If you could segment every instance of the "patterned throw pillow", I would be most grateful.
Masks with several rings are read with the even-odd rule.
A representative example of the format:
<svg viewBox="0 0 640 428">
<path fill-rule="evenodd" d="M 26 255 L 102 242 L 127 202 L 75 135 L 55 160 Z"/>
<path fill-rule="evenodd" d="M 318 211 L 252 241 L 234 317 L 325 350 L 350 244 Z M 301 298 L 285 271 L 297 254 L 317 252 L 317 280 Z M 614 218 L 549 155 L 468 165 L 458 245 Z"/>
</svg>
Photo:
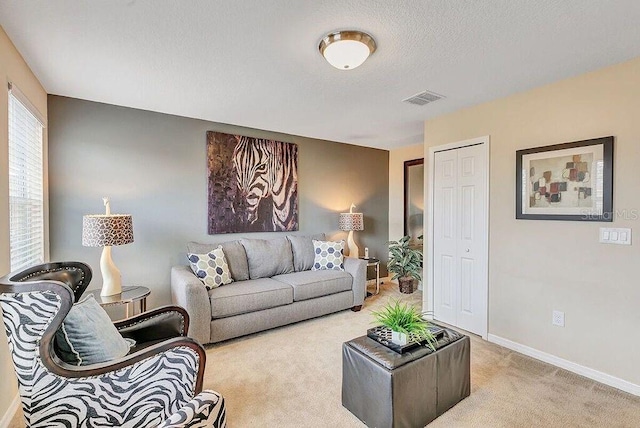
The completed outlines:
<svg viewBox="0 0 640 428">
<path fill-rule="evenodd" d="M 313 239 L 313 243 L 315 256 L 313 266 L 311 270 L 315 271 L 318 270 L 344 270 L 344 241 L 335 242 L 329 241 L 321 241 Z"/>
<path fill-rule="evenodd" d="M 191 268 L 196 276 L 203 282 L 208 289 L 216 288 L 219 286 L 228 284 L 233 282 L 227 262 L 221 245 L 206 254 L 188 254 L 188 258 L 190 263 Z"/>
</svg>

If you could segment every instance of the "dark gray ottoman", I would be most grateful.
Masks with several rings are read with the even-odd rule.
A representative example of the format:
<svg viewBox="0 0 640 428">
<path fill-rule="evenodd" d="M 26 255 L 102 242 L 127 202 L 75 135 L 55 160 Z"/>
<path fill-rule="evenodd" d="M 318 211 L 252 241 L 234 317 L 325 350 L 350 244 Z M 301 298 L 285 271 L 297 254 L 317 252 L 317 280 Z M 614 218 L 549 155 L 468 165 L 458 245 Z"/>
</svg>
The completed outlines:
<svg viewBox="0 0 640 428">
<path fill-rule="evenodd" d="M 445 338 L 439 341 L 439 348 L 434 353 L 430 348 L 420 347 L 404 354 L 399 354 L 365 336 L 357 338 L 343 344 L 342 404 L 369 427 L 383 428 L 390 427 L 403 427 L 412 428 L 423 427 L 470 394 L 470 341 L 468 337 L 445 328 Z"/>
</svg>

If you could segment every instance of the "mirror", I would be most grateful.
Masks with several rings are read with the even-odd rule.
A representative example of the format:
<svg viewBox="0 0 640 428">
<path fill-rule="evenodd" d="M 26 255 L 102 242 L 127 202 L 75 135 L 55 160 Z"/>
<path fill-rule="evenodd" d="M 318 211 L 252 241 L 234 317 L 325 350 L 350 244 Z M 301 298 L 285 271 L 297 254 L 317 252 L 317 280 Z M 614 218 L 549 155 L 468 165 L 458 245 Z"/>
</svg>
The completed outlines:
<svg viewBox="0 0 640 428">
<path fill-rule="evenodd" d="M 404 234 L 411 237 L 410 244 L 412 248 L 422 249 L 423 239 L 418 239 L 423 233 L 424 205 L 424 158 L 404 161 Z"/>
</svg>

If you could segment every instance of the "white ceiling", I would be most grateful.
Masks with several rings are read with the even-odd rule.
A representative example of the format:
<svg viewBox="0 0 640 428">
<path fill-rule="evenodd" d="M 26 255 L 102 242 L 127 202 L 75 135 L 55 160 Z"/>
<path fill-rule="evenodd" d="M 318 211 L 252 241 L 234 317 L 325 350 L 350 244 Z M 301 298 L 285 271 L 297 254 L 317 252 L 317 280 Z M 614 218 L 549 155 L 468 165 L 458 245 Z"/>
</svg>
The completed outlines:
<svg viewBox="0 0 640 428">
<path fill-rule="evenodd" d="M 0 23 L 42 83 L 48 93 L 274 131 L 388 149 L 421 142 L 425 119 L 640 56 L 640 0 L 253 0 L 145 0 L 80 1 L 76 0 L 22 1 L 0 0 Z M 361 67 L 351 71 L 338 71 L 323 60 L 316 47 L 324 34 L 339 29 L 360 29 L 372 34 L 379 48 Z M 400 101 L 424 89 L 445 95 L 446 99 L 421 107 Z"/>
</svg>

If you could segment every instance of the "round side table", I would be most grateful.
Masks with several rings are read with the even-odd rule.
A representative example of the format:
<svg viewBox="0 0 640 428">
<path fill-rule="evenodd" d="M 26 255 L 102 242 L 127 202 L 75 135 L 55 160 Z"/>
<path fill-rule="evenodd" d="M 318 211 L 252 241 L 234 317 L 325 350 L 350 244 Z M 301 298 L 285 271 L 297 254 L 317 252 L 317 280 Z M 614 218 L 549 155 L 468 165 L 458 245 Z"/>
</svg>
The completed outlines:
<svg viewBox="0 0 640 428">
<path fill-rule="evenodd" d="M 376 280 L 375 278 L 376 284 L 376 293 L 374 294 L 379 294 L 380 288 L 380 261 L 379 259 L 371 258 L 366 258 L 362 257 L 361 259 L 365 260 L 367 263 L 367 268 L 370 267 L 374 267 L 376 272 Z"/>
<path fill-rule="evenodd" d="M 95 299 L 102 307 L 114 305 L 125 305 L 125 319 L 135 314 L 135 303 L 139 302 L 140 313 L 146 312 L 146 300 L 150 293 L 150 288 L 139 286 L 122 286 L 122 293 L 110 296 L 100 296 L 101 289 L 87 291 L 84 295 L 93 295 Z"/>
</svg>

